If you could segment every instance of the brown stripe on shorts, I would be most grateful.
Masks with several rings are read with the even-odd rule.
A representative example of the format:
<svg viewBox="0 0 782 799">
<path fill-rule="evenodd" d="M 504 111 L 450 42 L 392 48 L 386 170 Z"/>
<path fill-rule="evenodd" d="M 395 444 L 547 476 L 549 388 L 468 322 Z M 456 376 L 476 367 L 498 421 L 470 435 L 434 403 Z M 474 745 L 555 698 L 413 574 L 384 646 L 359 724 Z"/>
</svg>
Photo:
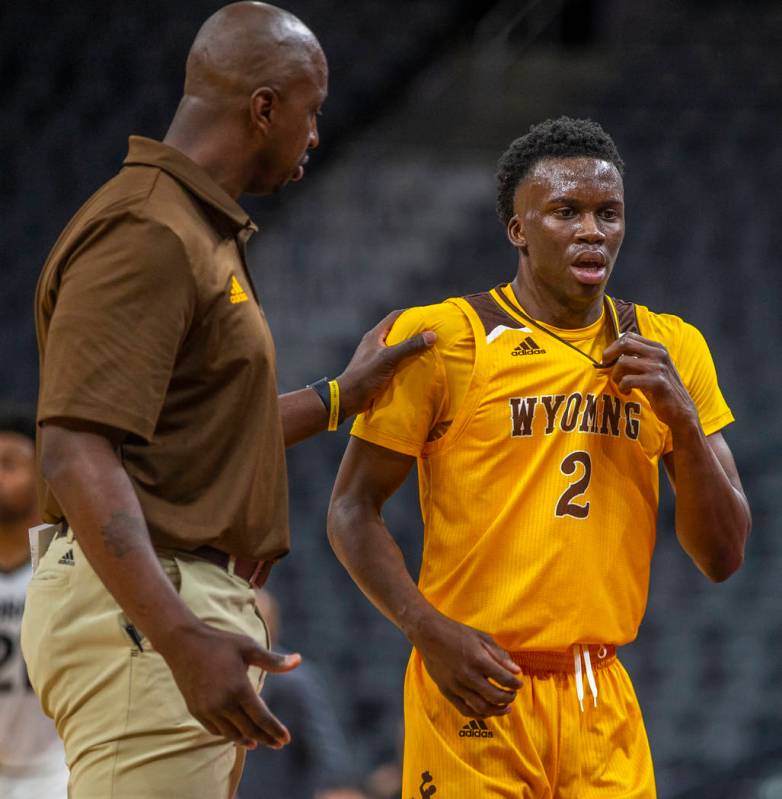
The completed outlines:
<svg viewBox="0 0 782 799">
<path fill-rule="evenodd" d="M 521 667 L 522 671 L 532 673 L 575 673 L 574 652 L 575 647 L 565 651 L 519 651 L 510 653 L 512 660 Z M 591 665 L 593 671 L 602 669 L 612 664 L 616 658 L 616 647 L 612 645 L 597 645 L 591 644 L 587 647 L 589 652 Z M 581 656 L 581 647 L 578 646 L 579 656 Z"/>
</svg>

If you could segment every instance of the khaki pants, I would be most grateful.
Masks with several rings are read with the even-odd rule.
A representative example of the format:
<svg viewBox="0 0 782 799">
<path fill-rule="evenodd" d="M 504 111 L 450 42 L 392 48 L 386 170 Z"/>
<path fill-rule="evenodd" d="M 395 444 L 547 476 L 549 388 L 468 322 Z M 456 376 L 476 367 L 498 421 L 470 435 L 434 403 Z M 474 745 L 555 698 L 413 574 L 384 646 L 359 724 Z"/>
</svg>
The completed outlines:
<svg viewBox="0 0 782 799">
<path fill-rule="evenodd" d="M 141 652 L 125 631 L 126 617 L 92 569 L 71 533 L 53 542 L 30 583 L 22 627 L 22 646 L 32 684 L 46 713 L 52 717 L 63 740 L 70 773 L 69 794 L 70 799 L 229 799 L 234 795 L 244 763 L 244 750 L 207 732 L 189 713 L 166 663 L 144 638 Z M 159 551 L 161 563 L 186 604 L 201 620 L 219 629 L 248 635 L 268 647 L 268 632 L 255 607 L 253 590 L 245 581 L 208 562 L 179 552 Z M 248 675 L 259 688 L 263 673 L 253 666 Z"/>
</svg>

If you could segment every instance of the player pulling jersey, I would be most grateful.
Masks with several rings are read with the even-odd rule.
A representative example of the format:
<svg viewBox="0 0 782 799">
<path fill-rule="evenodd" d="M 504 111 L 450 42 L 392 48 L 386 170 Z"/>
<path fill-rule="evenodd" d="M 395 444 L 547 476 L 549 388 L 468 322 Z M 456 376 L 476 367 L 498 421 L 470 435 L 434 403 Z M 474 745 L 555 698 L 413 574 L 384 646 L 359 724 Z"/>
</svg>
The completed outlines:
<svg viewBox="0 0 782 799">
<path fill-rule="evenodd" d="M 430 328 L 439 334 L 434 350 L 404 366 L 382 398 L 354 424 L 352 435 L 418 458 L 421 504 L 426 535 L 419 587 L 432 604 L 448 616 L 490 632 L 506 650 L 564 650 L 576 643 L 624 645 L 635 637 L 645 608 L 658 502 L 658 460 L 672 446 L 667 427 L 656 418 L 640 390 L 622 396 L 599 363 L 602 351 L 619 333 L 614 302 L 607 298 L 603 315 L 586 329 L 562 330 L 531 321 L 516 300 L 509 285 L 490 292 L 406 312 L 397 322 L 388 341 L 396 341 Z M 665 344 L 696 406 L 706 436 L 734 420 L 719 390 L 710 353 L 701 333 L 675 316 L 654 314 L 642 306 L 634 306 L 641 335 Z"/>
<path fill-rule="evenodd" d="M 402 368 L 383 397 L 353 425 L 353 436 L 417 458 L 425 536 L 419 590 L 442 614 L 490 634 L 527 673 L 510 715 L 470 722 L 440 693 L 414 649 L 405 681 L 405 799 L 409 799 L 424 774 L 453 799 L 471 799 L 477 795 L 548 797 L 553 782 L 561 796 L 655 796 L 654 779 L 646 736 L 630 679 L 615 656 L 615 647 L 633 640 L 644 612 L 657 516 L 659 458 L 672 448 L 670 433 L 638 389 L 624 396 L 609 379 L 610 367 L 599 362 L 604 349 L 622 332 L 630 329 L 665 345 L 696 406 L 705 435 L 718 431 L 733 418 L 720 392 L 708 347 L 698 331 L 678 318 L 606 298 L 602 316 L 587 328 L 564 330 L 542 324 L 526 315 L 508 284 L 488 292 L 406 312 L 394 326 L 389 342 L 432 328 L 439 335 L 433 351 Z M 599 682 L 602 714 L 584 713 L 585 697 L 597 706 Z"/>
<path fill-rule="evenodd" d="M 402 799 L 439 794 L 455 799 L 655 799 L 652 759 L 637 701 L 615 647 L 634 639 L 646 602 L 658 500 L 658 463 L 662 456 L 676 490 L 676 533 L 682 546 L 708 578 L 723 581 L 740 567 L 752 517 L 730 449 L 718 431 L 733 419 L 719 391 L 709 350 L 699 333 L 680 319 L 609 298 L 604 294 L 625 234 L 623 162 L 611 137 L 596 122 L 562 117 L 535 124 L 502 154 L 497 169 L 497 211 L 519 263 L 513 283 L 488 292 L 410 311 L 399 320 L 390 340 L 431 328 L 438 336 L 434 350 L 401 369 L 382 398 L 356 423 L 335 484 L 328 516 L 329 537 L 336 553 L 368 598 L 402 631 L 414 646 L 405 681 L 405 752 Z M 417 461 L 425 534 L 423 562 L 416 587 L 381 510 Z"/>
</svg>

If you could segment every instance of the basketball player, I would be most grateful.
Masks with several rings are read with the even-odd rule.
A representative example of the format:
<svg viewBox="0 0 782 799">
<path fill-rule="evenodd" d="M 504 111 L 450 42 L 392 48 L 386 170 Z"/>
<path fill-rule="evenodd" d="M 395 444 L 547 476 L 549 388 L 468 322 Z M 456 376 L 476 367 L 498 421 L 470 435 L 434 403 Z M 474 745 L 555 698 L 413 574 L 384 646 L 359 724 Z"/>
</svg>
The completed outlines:
<svg viewBox="0 0 782 799">
<path fill-rule="evenodd" d="M 4 799 L 65 799 L 68 776 L 62 745 L 51 720 L 45 716 L 29 683 L 19 643 L 19 637 L 26 591 L 31 575 L 28 528 L 38 523 L 35 481 L 34 442 L 35 418 L 20 408 L 2 405 L 0 409 L 0 796 Z"/>
<path fill-rule="evenodd" d="M 369 411 L 357 419 L 336 483 L 329 513 L 329 535 L 338 556 L 370 600 L 404 632 L 414 646 L 405 681 L 406 740 L 402 797 L 524 797 L 530 799 L 656 796 L 647 736 L 630 680 L 616 656 L 616 648 L 634 639 L 645 608 L 658 502 L 658 462 L 662 459 L 676 491 L 676 531 L 682 546 L 709 579 L 723 581 L 741 565 L 751 517 L 730 450 L 719 431 L 734 419 L 719 390 L 711 356 L 701 333 L 681 319 L 608 297 L 604 292 L 624 236 L 623 163 L 611 138 L 592 121 L 563 118 L 539 124 L 511 145 L 498 164 L 498 211 L 519 261 L 516 279 L 487 292 L 405 312 L 394 327 L 392 341 L 431 327 L 439 336 L 432 352 L 404 367 Z M 425 535 L 423 562 L 416 588 L 380 512 L 417 460 Z"/>
</svg>

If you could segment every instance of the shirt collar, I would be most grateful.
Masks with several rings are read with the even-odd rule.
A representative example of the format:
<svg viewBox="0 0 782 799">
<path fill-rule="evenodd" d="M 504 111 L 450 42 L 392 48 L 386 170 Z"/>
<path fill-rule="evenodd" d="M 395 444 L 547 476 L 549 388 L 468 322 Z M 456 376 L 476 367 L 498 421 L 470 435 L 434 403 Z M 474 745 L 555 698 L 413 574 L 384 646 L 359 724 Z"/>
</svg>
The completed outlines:
<svg viewBox="0 0 782 799">
<path fill-rule="evenodd" d="M 129 136 L 129 152 L 122 165 L 142 165 L 156 167 L 173 176 L 191 192 L 230 220 L 237 229 L 245 229 L 249 235 L 257 231 L 257 227 L 244 210 L 229 194 L 212 179 L 206 171 L 178 150 L 163 143 L 149 138 L 138 136 Z"/>
</svg>

